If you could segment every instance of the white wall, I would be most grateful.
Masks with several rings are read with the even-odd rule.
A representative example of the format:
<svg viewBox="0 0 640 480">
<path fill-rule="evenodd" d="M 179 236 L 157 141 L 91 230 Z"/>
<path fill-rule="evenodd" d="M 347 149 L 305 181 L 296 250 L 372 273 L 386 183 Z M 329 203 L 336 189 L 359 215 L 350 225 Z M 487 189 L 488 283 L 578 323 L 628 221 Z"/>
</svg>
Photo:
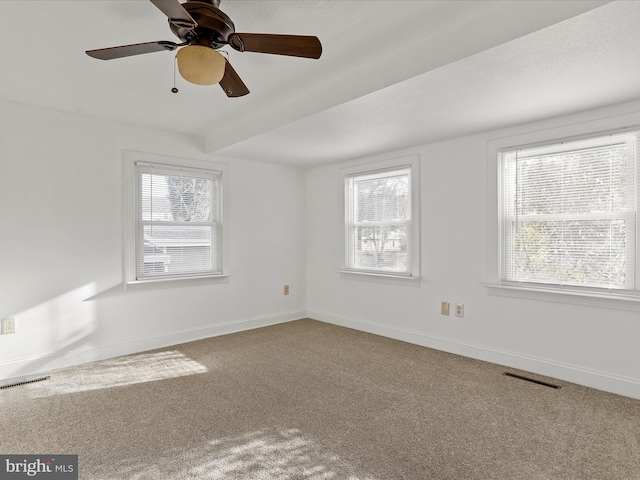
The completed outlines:
<svg viewBox="0 0 640 480">
<path fill-rule="evenodd" d="M 305 237 L 305 171 L 293 168 L 203 155 L 201 146 L 195 138 L 13 103 L 0 100 L 0 318 L 16 316 L 18 333 L 0 336 L 0 379 L 47 371 L 65 365 L 168 345 L 213 335 L 304 317 L 306 304 Z M 229 283 L 125 292 L 123 286 L 123 150 L 132 150 L 229 164 L 230 215 L 228 220 L 231 279 Z M 283 284 L 291 284 L 291 295 L 283 296 Z"/>
<path fill-rule="evenodd" d="M 310 169 L 307 173 L 308 315 L 313 318 L 546 375 L 634 397 L 640 399 L 640 303 L 605 308 L 546 300 L 490 296 L 485 286 L 489 276 L 489 196 L 488 143 L 495 139 L 568 125 L 579 126 L 595 121 L 605 126 L 632 117 L 638 122 L 639 102 L 524 126 L 420 146 L 360 160 Z M 420 154 L 421 194 L 421 283 L 418 287 L 386 283 L 339 273 L 342 219 L 341 200 L 343 189 L 341 169 L 354 164 L 406 155 Z M 465 318 L 439 315 L 442 300 L 465 305 Z"/>
</svg>

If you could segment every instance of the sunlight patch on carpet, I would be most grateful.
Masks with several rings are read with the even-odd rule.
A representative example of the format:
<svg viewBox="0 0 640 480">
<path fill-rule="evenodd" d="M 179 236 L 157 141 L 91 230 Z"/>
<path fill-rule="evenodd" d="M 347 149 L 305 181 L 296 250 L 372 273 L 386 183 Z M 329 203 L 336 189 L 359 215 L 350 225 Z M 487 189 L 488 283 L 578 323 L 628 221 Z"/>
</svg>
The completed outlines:
<svg viewBox="0 0 640 480">
<path fill-rule="evenodd" d="M 105 476 L 99 476 L 94 480 L 104 480 L 114 478 L 134 478 L 138 480 L 180 480 L 184 479 L 197 480 L 227 480 L 231 479 L 254 480 L 379 480 L 378 478 L 358 472 L 355 468 L 335 454 L 326 450 L 311 439 L 305 437 L 299 429 L 264 429 L 252 433 L 213 440 L 201 447 L 184 451 L 170 451 L 158 456 L 156 464 L 139 463 L 132 459 L 115 466 L 108 466 L 112 471 L 105 471 Z"/>
<path fill-rule="evenodd" d="M 204 373 L 208 371 L 206 367 L 177 351 L 162 351 L 158 352 L 138 354 L 101 361 L 75 367 L 52 373 L 51 378 L 48 382 L 30 384 L 19 388 L 27 388 L 31 397 L 40 397 L 118 387 Z"/>
</svg>

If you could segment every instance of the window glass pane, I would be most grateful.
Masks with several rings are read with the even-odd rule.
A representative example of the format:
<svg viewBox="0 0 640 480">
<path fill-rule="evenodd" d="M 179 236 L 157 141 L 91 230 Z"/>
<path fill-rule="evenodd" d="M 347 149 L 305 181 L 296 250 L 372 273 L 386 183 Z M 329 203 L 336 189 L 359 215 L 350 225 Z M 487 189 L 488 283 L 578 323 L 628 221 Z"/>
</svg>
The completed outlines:
<svg viewBox="0 0 640 480">
<path fill-rule="evenodd" d="M 212 270 L 211 227 L 167 226 L 150 226 L 144 226 L 143 263 L 142 267 L 144 275 L 162 275 L 182 273 L 200 273 Z"/>
<path fill-rule="evenodd" d="M 626 281 L 626 226 L 623 220 L 583 220 L 579 221 L 522 221 L 513 226 L 515 233 L 513 279 L 529 282 L 559 283 L 572 285 L 593 286 L 606 286 L 610 288 L 624 288 Z"/>
<path fill-rule="evenodd" d="M 355 227 L 354 236 L 355 236 L 353 261 L 355 267 L 386 270 L 396 272 L 404 272 L 408 271 L 407 256 L 408 229 L 405 224 L 404 226 L 397 226 Z"/>
<path fill-rule="evenodd" d="M 518 180 L 517 187 L 518 213 L 522 215 L 609 212 L 625 211 L 628 205 L 627 196 L 627 183 L 629 152 L 626 144 L 618 145 L 518 159 L 516 173 Z"/>
<path fill-rule="evenodd" d="M 206 222 L 211 219 L 212 207 L 212 180 L 207 179 L 144 173 L 141 176 L 141 188 L 142 200 L 141 209 L 142 219 L 146 221 L 171 221 L 194 222 Z"/>
<path fill-rule="evenodd" d="M 405 173 L 400 175 L 393 175 L 382 178 L 364 179 L 356 179 L 355 183 L 357 208 L 355 222 L 379 221 L 408 220 L 411 215 L 410 209 L 411 205 L 409 191 L 409 175 Z"/>
</svg>

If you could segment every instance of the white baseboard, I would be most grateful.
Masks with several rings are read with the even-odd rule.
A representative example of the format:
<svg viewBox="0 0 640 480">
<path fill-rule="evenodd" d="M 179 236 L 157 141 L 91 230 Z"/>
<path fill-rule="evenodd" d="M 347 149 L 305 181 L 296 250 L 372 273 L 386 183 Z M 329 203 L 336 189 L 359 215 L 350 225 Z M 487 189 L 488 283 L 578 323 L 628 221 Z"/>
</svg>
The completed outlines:
<svg viewBox="0 0 640 480">
<path fill-rule="evenodd" d="M 47 373 L 63 368 L 99 360 L 137 353 L 217 336 L 229 334 L 301 319 L 306 317 L 306 311 L 298 310 L 236 320 L 203 327 L 177 331 L 155 336 L 135 339 L 115 344 L 86 347 L 60 352 L 56 352 L 16 359 L 0 364 L 0 380 L 4 380 Z"/>
<path fill-rule="evenodd" d="M 632 378 L 528 355 L 466 342 L 412 330 L 330 313 L 310 310 L 306 314 L 311 319 L 346 327 L 435 349 L 526 371 L 617 394 L 633 398 L 640 399 L 640 379 Z"/>
</svg>

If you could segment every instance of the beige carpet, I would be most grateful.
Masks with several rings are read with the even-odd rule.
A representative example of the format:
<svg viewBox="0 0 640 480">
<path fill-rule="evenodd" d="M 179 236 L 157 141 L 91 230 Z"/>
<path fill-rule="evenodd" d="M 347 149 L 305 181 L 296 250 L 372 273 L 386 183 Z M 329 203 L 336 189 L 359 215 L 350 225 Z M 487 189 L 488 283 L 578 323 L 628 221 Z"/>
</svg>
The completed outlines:
<svg viewBox="0 0 640 480">
<path fill-rule="evenodd" d="M 506 368 L 310 320 L 300 321 L 196 342 L 54 372 L 48 381 L 0 390 L 0 453 L 78 454 L 81 479 L 338 479 L 361 480 L 404 479 L 500 479 L 625 480 L 640 479 L 640 401 L 545 378 L 562 387 L 558 390 L 502 375 Z"/>
</svg>

